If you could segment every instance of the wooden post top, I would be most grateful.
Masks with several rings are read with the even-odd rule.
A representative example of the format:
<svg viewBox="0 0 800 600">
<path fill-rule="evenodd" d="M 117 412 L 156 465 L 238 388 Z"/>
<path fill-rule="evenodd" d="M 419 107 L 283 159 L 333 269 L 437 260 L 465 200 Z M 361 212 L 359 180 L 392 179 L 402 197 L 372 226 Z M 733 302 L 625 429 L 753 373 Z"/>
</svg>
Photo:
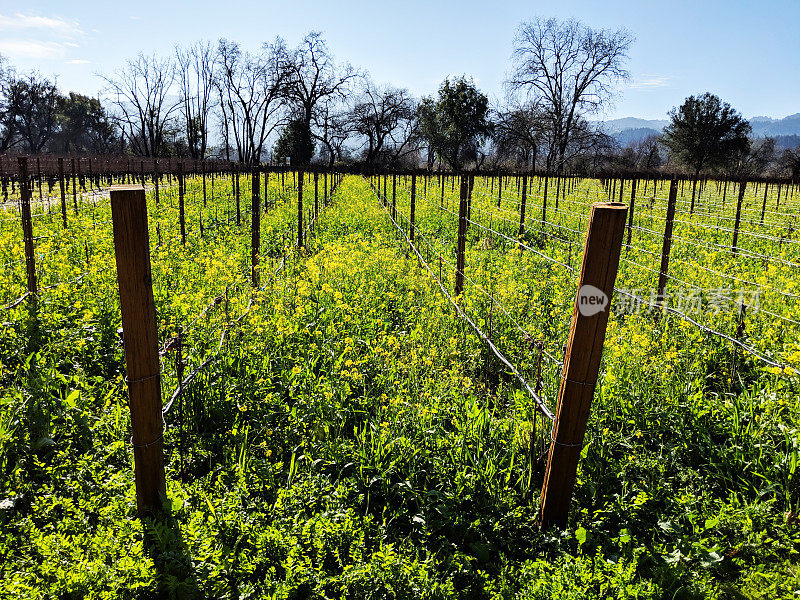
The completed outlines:
<svg viewBox="0 0 800 600">
<path fill-rule="evenodd" d="M 592 208 L 597 209 L 615 209 L 619 210 L 628 208 L 627 204 L 620 202 L 597 202 L 592 204 Z"/>
<path fill-rule="evenodd" d="M 141 185 L 118 184 L 110 187 L 110 193 L 121 192 L 134 192 L 132 191 L 141 192 L 145 192 Z"/>
</svg>

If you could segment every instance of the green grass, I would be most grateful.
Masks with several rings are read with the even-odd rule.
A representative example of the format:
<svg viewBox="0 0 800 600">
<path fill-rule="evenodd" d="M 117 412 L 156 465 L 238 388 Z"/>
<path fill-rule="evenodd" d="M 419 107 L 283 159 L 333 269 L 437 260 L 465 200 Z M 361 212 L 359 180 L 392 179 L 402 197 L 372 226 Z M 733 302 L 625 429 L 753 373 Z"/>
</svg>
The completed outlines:
<svg viewBox="0 0 800 600">
<path fill-rule="evenodd" d="M 204 208 L 198 180 L 190 181 L 187 200 L 190 235 L 185 248 L 177 241 L 175 190 L 163 191 L 161 206 L 149 206 L 154 280 L 161 342 L 185 327 L 187 372 L 216 351 L 223 328 L 229 328 L 218 357 L 192 382 L 165 420 L 169 518 L 159 522 L 136 520 L 129 421 L 110 233 L 107 204 L 81 211 L 80 222 L 61 235 L 58 215 L 36 222 L 36 236 L 60 233 L 36 247 L 50 253 L 51 283 L 87 272 L 80 285 L 61 285 L 45 292 L 35 313 L 24 304 L 4 314 L 0 343 L 0 590 L 11 598 L 767 598 L 790 597 L 800 587 L 797 464 L 799 411 L 797 375 L 777 374 L 677 319 L 654 320 L 649 314 L 610 319 L 601 383 L 595 397 L 567 530 L 541 532 L 536 523 L 542 468 L 540 437 L 548 433 L 531 400 L 495 361 L 457 315 L 397 232 L 365 179 L 347 176 L 321 215 L 306 250 L 293 248 L 294 192 L 271 179 L 271 203 L 262 217 L 262 288 L 251 295 L 248 284 L 249 218 L 236 228 L 229 182 L 218 181 L 214 199 Z M 509 243 L 493 242 L 474 225 L 468 237 L 467 274 L 510 312 L 503 316 L 474 285 L 468 285 L 461 302 L 528 378 L 536 380 L 537 355 L 510 317 L 559 359 L 575 291 L 574 274 Z M 418 205 L 418 226 L 444 258 L 453 259 L 453 218 L 440 210 L 432 200 Z M 750 336 L 760 349 L 790 358 L 797 331 L 767 337 L 768 320 L 757 314 Z M 579 238 L 573 246 L 544 238 L 543 251 L 577 266 Z M 22 267 L 3 275 L 3 302 L 25 291 Z M 545 361 L 542 386 L 551 407 L 557 390 L 558 368 Z M 162 363 L 164 396 L 177 387 L 174 355 L 166 354 Z M 19 240 L 18 226 L 10 221 L 0 231 L 12 249 Z M 397 207 L 407 215 L 408 189 L 402 185 Z M 227 287 L 229 297 L 192 322 Z M 445 265 L 442 277 L 452 290 L 452 274 Z M 209 228 L 199 236 L 200 213 Z M 164 240 L 157 250 L 156 223 Z"/>
</svg>

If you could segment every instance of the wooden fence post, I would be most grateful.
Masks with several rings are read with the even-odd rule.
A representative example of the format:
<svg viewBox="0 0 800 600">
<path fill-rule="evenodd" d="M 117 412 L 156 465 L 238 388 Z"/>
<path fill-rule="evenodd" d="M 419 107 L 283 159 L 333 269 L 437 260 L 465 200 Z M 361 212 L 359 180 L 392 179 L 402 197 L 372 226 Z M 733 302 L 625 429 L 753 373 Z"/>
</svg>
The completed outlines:
<svg viewBox="0 0 800 600">
<path fill-rule="evenodd" d="M 179 207 L 179 218 L 181 238 L 181 244 L 185 246 L 186 240 L 185 215 L 184 196 L 184 173 L 183 171 L 184 165 L 182 161 L 177 164 L 178 169 Z"/>
<path fill-rule="evenodd" d="M 410 240 L 413 244 L 415 237 L 415 223 L 416 201 L 416 174 L 412 174 L 411 190 L 410 213 Z"/>
<path fill-rule="evenodd" d="M 146 200 L 144 189 L 138 186 L 112 189 L 110 193 L 114 242 L 122 320 L 124 346 L 132 426 L 132 442 L 134 455 L 138 515 L 160 512 L 166 493 L 165 473 L 163 458 L 163 429 L 158 340 L 156 317 L 152 286 Z"/>
<path fill-rule="evenodd" d="M 76 216 L 78 213 L 77 190 L 77 184 L 76 161 L 74 157 L 71 160 L 72 188 L 74 212 Z"/>
<path fill-rule="evenodd" d="M 460 189 L 459 217 L 457 239 L 457 253 L 456 262 L 455 285 L 454 291 L 456 298 L 462 293 L 463 289 L 465 253 L 465 248 L 467 217 L 468 191 L 467 175 L 462 175 Z"/>
<path fill-rule="evenodd" d="M 154 159 L 153 164 L 153 173 L 152 178 L 154 186 L 155 196 L 155 203 L 157 207 L 159 204 L 159 183 L 160 177 L 158 169 L 158 159 Z"/>
<path fill-rule="evenodd" d="M 765 213 L 769 187 L 769 182 L 765 183 L 764 194 L 761 213 L 760 222 L 763 226 L 764 221 Z"/>
<path fill-rule="evenodd" d="M 318 173 L 316 170 L 314 173 L 314 194 L 315 192 L 314 201 L 314 217 L 316 221 L 318 214 Z"/>
<path fill-rule="evenodd" d="M 735 255 L 738 250 L 737 243 L 738 245 L 738 239 L 741 216 L 741 209 L 744 197 L 746 186 L 746 180 L 742 180 L 740 184 L 734 228 L 732 244 L 732 251 Z"/>
<path fill-rule="evenodd" d="M 631 194 L 629 206 L 628 217 L 628 226 L 626 248 L 626 253 L 629 248 L 631 244 L 632 233 L 633 219 L 635 206 L 636 186 L 636 179 L 631 179 Z"/>
<path fill-rule="evenodd" d="M 297 202 L 297 219 L 298 235 L 297 240 L 298 248 L 303 248 L 303 190 L 304 174 L 303 170 L 300 170 L 297 177 L 297 185 L 298 189 Z"/>
<path fill-rule="evenodd" d="M 502 193 L 502 189 L 503 177 L 501 174 L 498 179 L 498 191 L 497 202 L 497 206 L 499 209 L 501 205 Z"/>
<path fill-rule="evenodd" d="M 542 207 L 542 232 L 544 232 L 546 224 L 547 203 L 548 189 L 548 183 L 549 179 L 546 171 L 545 175 L 544 184 L 543 200 Z"/>
<path fill-rule="evenodd" d="M 21 207 L 21 213 L 27 280 L 27 291 L 31 299 L 35 300 L 38 290 L 36 273 L 31 210 L 30 206 L 31 194 L 30 180 L 29 178 L 27 157 L 19 157 L 18 161 L 20 181 Z"/>
<path fill-rule="evenodd" d="M 251 226 L 251 276 L 252 286 L 257 289 L 260 285 L 259 268 L 260 236 L 260 184 L 259 171 L 255 168 L 252 173 L 252 203 Z"/>
<path fill-rule="evenodd" d="M 203 199 L 204 208 L 207 204 L 206 171 L 205 160 L 201 161 L 202 177 Z"/>
<path fill-rule="evenodd" d="M 665 226 L 663 238 L 661 260 L 657 293 L 657 303 L 663 303 L 665 299 L 664 296 L 668 275 L 669 260 L 671 248 L 672 236 L 678 189 L 677 179 L 672 178 L 670 186 Z"/>
<path fill-rule="evenodd" d="M 66 230 L 67 226 L 67 216 L 66 199 L 64 165 L 63 158 L 59 156 L 58 161 L 59 182 L 61 202 L 61 207 L 63 226 Z"/>
<path fill-rule="evenodd" d="M 269 199 L 269 172 L 266 168 L 264 171 L 264 213 L 265 215 L 270 208 Z"/>
<path fill-rule="evenodd" d="M 236 202 L 237 226 L 241 225 L 241 212 L 239 176 L 239 167 L 238 163 L 233 165 L 232 180 L 232 185 L 233 185 Z"/>
<path fill-rule="evenodd" d="M 552 435 L 543 486 L 540 518 L 542 527 L 566 524 L 570 501 L 576 477 L 577 466 L 598 374 L 619 261 L 627 210 L 623 203 L 594 203 L 590 215 L 585 248 L 564 362 Z"/>
<path fill-rule="evenodd" d="M 396 174 L 393 174 L 392 181 L 392 218 L 396 221 L 397 217 L 396 212 Z"/>
<path fill-rule="evenodd" d="M 520 218 L 518 236 L 521 239 L 524 233 L 525 227 L 525 211 L 526 207 L 527 187 L 527 174 L 523 174 L 522 179 L 521 204 L 520 202 Z"/>
</svg>

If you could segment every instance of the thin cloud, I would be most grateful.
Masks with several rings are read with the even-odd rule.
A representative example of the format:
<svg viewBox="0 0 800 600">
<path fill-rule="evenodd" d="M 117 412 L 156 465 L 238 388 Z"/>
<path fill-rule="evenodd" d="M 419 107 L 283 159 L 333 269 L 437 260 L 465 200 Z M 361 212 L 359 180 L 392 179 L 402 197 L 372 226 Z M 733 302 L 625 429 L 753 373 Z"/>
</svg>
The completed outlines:
<svg viewBox="0 0 800 600">
<path fill-rule="evenodd" d="M 66 57 L 71 49 L 80 47 L 81 38 L 84 34 L 77 21 L 72 21 L 59 17 L 16 14 L 0 14 L 0 52 L 14 59 L 31 60 L 57 59 Z"/>
<path fill-rule="evenodd" d="M 628 89 L 646 90 L 660 88 L 669 86 L 671 78 L 669 76 L 659 75 L 643 75 L 640 77 L 632 79 L 634 80 L 628 85 Z"/>
<path fill-rule="evenodd" d="M 6 15 L 0 14 L 0 31 L 48 30 L 63 37 L 71 37 L 78 36 L 82 34 L 77 22 L 64 19 L 57 17 L 47 17 L 28 15 L 19 13 L 12 15 Z"/>
<path fill-rule="evenodd" d="M 64 56 L 66 52 L 66 47 L 61 43 L 55 42 L 24 39 L 5 39 L 0 41 L 0 54 L 4 54 L 16 59 L 20 58 L 31 59 L 45 59 L 60 58 Z"/>
<path fill-rule="evenodd" d="M 84 59 L 72 59 L 66 61 L 66 64 L 76 65 L 83 64 L 90 64 L 91 61 Z"/>
</svg>

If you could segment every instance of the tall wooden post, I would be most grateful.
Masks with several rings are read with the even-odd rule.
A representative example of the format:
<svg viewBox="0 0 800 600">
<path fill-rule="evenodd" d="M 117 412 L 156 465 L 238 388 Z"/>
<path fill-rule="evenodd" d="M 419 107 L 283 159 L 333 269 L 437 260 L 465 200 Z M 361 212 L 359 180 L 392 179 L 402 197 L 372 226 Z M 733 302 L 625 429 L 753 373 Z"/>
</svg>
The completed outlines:
<svg viewBox="0 0 800 600">
<path fill-rule="evenodd" d="M 498 191 L 497 202 L 497 206 L 499 209 L 501 205 L 502 193 L 502 189 L 503 177 L 501 174 L 498 179 Z"/>
<path fill-rule="evenodd" d="M 72 158 L 71 161 L 72 188 L 73 203 L 75 216 L 78 214 L 77 189 L 77 181 L 76 162 L 75 158 Z"/>
<path fill-rule="evenodd" d="M 667 280 L 673 228 L 675 211 L 678 189 L 677 180 L 673 178 L 670 184 L 667 212 L 663 239 L 661 261 L 659 273 L 657 302 L 664 303 L 664 296 Z"/>
<path fill-rule="evenodd" d="M 397 217 L 396 212 L 396 174 L 393 174 L 392 181 L 392 218 L 396 221 Z"/>
<path fill-rule="evenodd" d="M 158 339 L 155 307 L 153 298 L 146 202 L 144 188 L 131 186 L 112 189 L 110 193 L 114 241 L 121 311 L 132 427 L 132 440 L 134 456 L 137 504 L 139 516 L 160 512 L 166 493 L 165 473 L 163 458 L 163 430 Z"/>
<path fill-rule="evenodd" d="M 204 208 L 207 204 L 207 199 L 206 176 L 206 168 L 205 161 L 201 161 L 202 177 L 203 199 Z"/>
<path fill-rule="evenodd" d="M 413 244 L 415 237 L 415 223 L 416 201 L 416 174 L 412 174 L 411 192 L 410 215 L 410 240 Z"/>
<path fill-rule="evenodd" d="M 184 165 L 182 161 L 178 163 L 178 176 L 179 198 L 179 216 L 181 239 L 181 244 L 185 246 L 186 240 L 185 213 L 184 198 L 184 170 L 183 172 Z"/>
<path fill-rule="evenodd" d="M 524 233 L 525 225 L 525 211 L 526 207 L 527 185 L 527 174 L 522 175 L 522 190 L 521 194 L 520 215 L 520 221 L 519 226 L 518 237 L 521 239 Z"/>
<path fill-rule="evenodd" d="M 234 188 L 234 192 L 236 201 L 237 225 L 238 227 L 241 223 L 241 208 L 240 197 L 239 174 L 239 168 L 238 164 L 234 164 L 233 169 L 233 176 L 232 183 Z"/>
<path fill-rule="evenodd" d="M 297 177 L 297 187 L 298 191 L 297 200 L 297 227 L 298 235 L 297 239 L 298 249 L 303 247 L 303 190 L 304 172 L 300 170 Z"/>
<path fill-rule="evenodd" d="M 738 239 L 741 216 L 741 210 L 746 187 L 746 180 L 742 180 L 740 183 L 736 214 L 734 226 L 732 245 L 732 251 L 735 255 L 738 250 Z"/>
<path fill-rule="evenodd" d="M 314 214 L 315 221 L 318 217 L 318 210 L 319 212 L 318 205 L 318 172 L 315 171 L 314 174 Z"/>
<path fill-rule="evenodd" d="M 461 176 L 460 192 L 459 213 L 457 240 L 456 270 L 455 277 L 455 286 L 454 290 L 455 296 L 459 296 L 463 290 L 465 251 L 468 199 L 468 183 L 466 174 Z"/>
<path fill-rule="evenodd" d="M 61 207 L 63 226 L 66 230 L 67 226 L 67 217 L 66 196 L 65 185 L 64 162 L 63 158 L 59 156 L 58 160 L 59 182 L 61 203 Z"/>
<path fill-rule="evenodd" d="M 260 285 L 259 268 L 260 236 L 260 182 L 258 169 L 254 169 L 252 175 L 252 203 L 251 226 L 251 276 L 252 286 L 257 289 Z"/>
<path fill-rule="evenodd" d="M 541 527 L 566 524 L 580 454 L 598 375 L 624 231 L 627 208 L 623 203 L 595 203 L 592 207 L 588 228 L 585 248 L 564 362 L 550 447 L 542 491 L 541 512 Z"/>
<path fill-rule="evenodd" d="M 631 194 L 628 213 L 628 218 L 627 239 L 626 246 L 630 247 L 631 244 L 633 219 L 635 207 L 636 185 L 636 179 L 631 179 Z"/>
<path fill-rule="evenodd" d="M 765 184 L 764 192 L 760 222 L 763 225 L 764 221 L 767 199 L 768 197 L 769 183 L 767 181 Z"/>
<path fill-rule="evenodd" d="M 160 177 L 158 167 L 158 160 L 154 158 L 153 165 L 153 173 L 152 177 L 154 186 L 155 194 L 155 203 L 157 207 L 159 203 L 159 189 Z"/>
<path fill-rule="evenodd" d="M 25 258 L 27 279 L 27 291 L 32 299 L 35 300 L 38 290 L 36 273 L 31 210 L 30 206 L 31 196 L 30 180 L 28 170 L 28 161 L 27 157 L 19 157 L 18 162 L 20 181 L 21 207 L 21 215 Z"/>
<path fill-rule="evenodd" d="M 548 177 L 546 172 L 544 182 L 544 187 L 542 209 L 542 231 L 544 231 L 546 223 L 547 204 L 548 188 Z"/>
</svg>

